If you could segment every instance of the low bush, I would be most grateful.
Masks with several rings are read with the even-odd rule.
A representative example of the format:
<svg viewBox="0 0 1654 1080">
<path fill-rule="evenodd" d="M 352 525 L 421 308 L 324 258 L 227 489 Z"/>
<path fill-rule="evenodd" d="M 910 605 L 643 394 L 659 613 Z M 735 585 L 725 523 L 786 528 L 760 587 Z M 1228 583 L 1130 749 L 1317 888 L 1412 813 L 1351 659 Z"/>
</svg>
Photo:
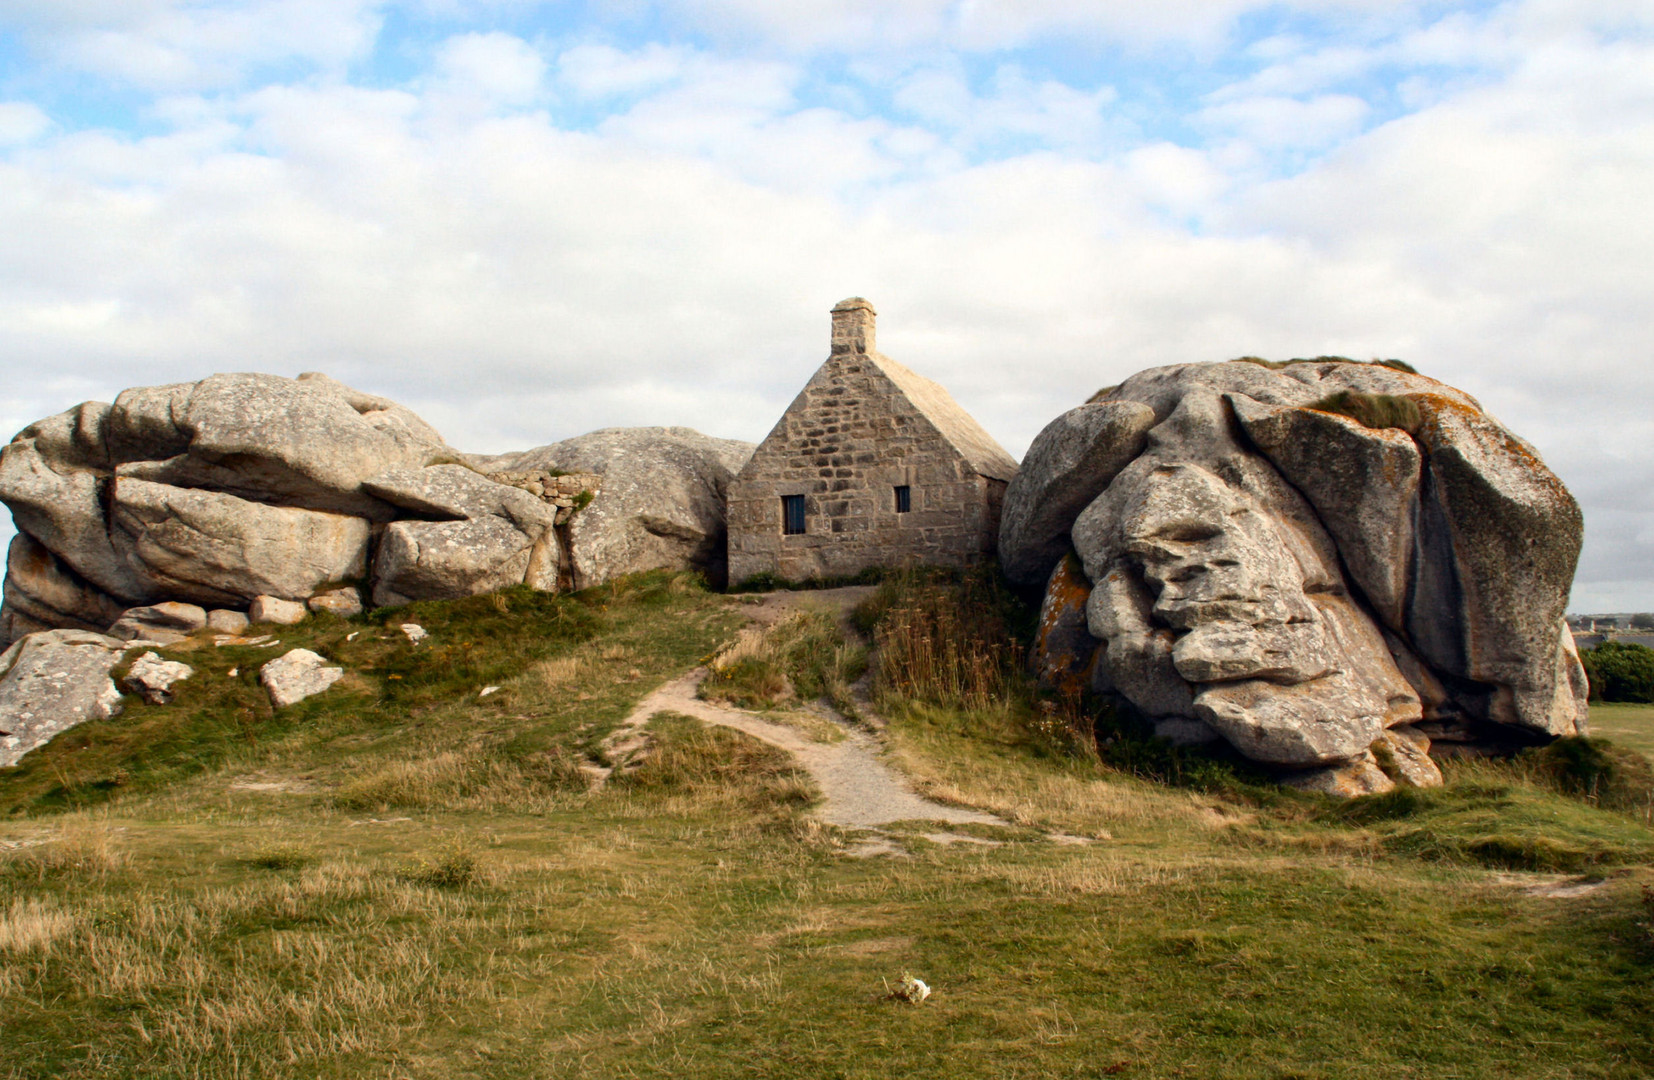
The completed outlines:
<svg viewBox="0 0 1654 1080">
<path fill-rule="evenodd" d="M 1606 641 L 1594 648 L 1581 651 L 1580 658 L 1590 682 L 1590 699 L 1611 702 L 1654 703 L 1654 650 L 1637 644 Z"/>
</svg>

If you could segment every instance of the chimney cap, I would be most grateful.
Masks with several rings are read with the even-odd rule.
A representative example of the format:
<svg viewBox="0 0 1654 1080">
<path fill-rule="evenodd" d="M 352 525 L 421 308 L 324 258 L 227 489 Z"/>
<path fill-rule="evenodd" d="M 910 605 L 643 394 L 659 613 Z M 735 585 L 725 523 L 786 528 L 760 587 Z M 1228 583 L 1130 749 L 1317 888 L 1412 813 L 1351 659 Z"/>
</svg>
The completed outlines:
<svg viewBox="0 0 1654 1080">
<path fill-rule="evenodd" d="M 832 325 L 831 350 L 833 354 L 854 353 L 872 353 L 875 349 L 875 310 L 870 302 L 860 297 L 852 297 L 838 303 L 832 310 L 831 319 Z"/>
</svg>

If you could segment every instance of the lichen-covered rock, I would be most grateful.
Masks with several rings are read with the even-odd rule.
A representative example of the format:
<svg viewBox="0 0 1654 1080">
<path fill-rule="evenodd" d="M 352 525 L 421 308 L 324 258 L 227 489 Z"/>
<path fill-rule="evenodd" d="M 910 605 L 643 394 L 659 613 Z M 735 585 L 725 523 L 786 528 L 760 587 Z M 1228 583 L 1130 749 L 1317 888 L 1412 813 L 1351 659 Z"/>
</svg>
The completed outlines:
<svg viewBox="0 0 1654 1080">
<path fill-rule="evenodd" d="M 146 652 L 133 662 L 122 682 L 122 687 L 129 692 L 138 694 L 151 704 L 164 704 L 172 701 L 174 685 L 188 679 L 195 674 L 194 669 L 182 662 L 165 660 L 154 652 Z"/>
<path fill-rule="evenodd" d="M 215 490 L 254 501 L 384 520 L 392 517 L 385 506 L 361 488 L 364 482 L 391 467 L 416 467 L 451 453 L 436 432 L 411 412 L 388 401 L 361 394 L 323 375 L 309 374 L 293 379 L 261 374 L 214 375 L 197 383 L 129 390 L 118 396 L 105 422 L 105 440 L 117 474 L 174 486 Z"/>
<path fill-rule="evenodd" d="M 285 708 L 327 690 L 345 674 L 343 668 L 328 665 L 326 659 L 313 651 L 302 649 L 294 649 L 284 655 L 265 664 L 260 670 L 260 679 L 276 709 Z"/>
<path fill-rule="evenodd" d="M 1067 696 L 1077 698 L 1089 687 L 1100 644 L 1089 632 L 1086 610 L 1092 587 L 1075 559 L 1061 558 L 1050 575 L 1041 609 L 1031 660 L 1035 675 Z"/>
<path fill-rule="evenodd" d="M 322 583 L 365 575 L 372 528 L 368 519 L 338 513 L 267 505 L 220 492 L 203 491 L 120 477 L 113 484 L 112 538 L 126 565 L 141 577 L 146 592 L 207 605 L 237 605 L 262 594 L 302 601 Z"/>
<path fill-rule="evenodd" d="M 309 598 L 306 605 L 310 611 L 319 614 L 326 613 L 342 618 L 349 618 L 361 614 L 363 607 L 360 591 L 353 587 L 342 587 L 317 594 Z"/>
<path fill-rule="evenodd" d="M 122 658 L 126 643 L 109 637 L 80 630 L 60 629 L 26 635 L 0 655 L 0 767 L 16 764 L 24 755 L 63 731 L 89 720 L 109 719 L 120 712 L 120 695 L 109 675 Z"/>
<path fill-rule="evenodd" d="M 228 609 L 215 609 L 207 613 L 207 628 L 217 634 L 241 635 L 251 623 L 247 613 Z"/>
<path fill-rule="evenodd" d="M 722 578 L 726 564 L 725 494 L 729 483 L 752 453 L 754 444 L 710 437 L 685 427 L 606 429 L 521 453 L 472 460 L 485 472 L 519 473 L 538 470 L 601 474 L 603 484 L 593 500 L 568 521 L 565 542 L 569 584 L 578 590 L 625 574 L 657 568 L 702 570 L 715 580 Z"/>
<path fill-rule="evenodd" d="M 1282 767 L 1298 785 L 1338 794 L 1370 793 L 1393 783 L 1440 783 L 1427 754 L 1430 737 L 1499 740 L 1498 728 L 1529 739 L 1580 732 L 1585 716 L 1584 683 L 1561 620 L 1582 536 L 1577 505 L 1532 449 L 1481 411 L 1474 399 L 1430 379 L 1384 366 L 1326 360 L 1277 366 L 1237 362 L 1156 369 L 1135 376 L 1105 395 L 1128 434 L 1097 434 L 1099 446 L 1087 447 L 1072 412 L 1050 430 L 1050 468 L 1024 469 L 1007 497 L 1004 520 L 1017 523 L 1009 551 L 1032 567 L 1072 543 L 1092 587 L 1086 606 L 1089 634 L 1104 645 L 1091 677 L 1094 689 L 1117 694 L 1170 731 L 1198 722 L 1254 759 Z M 1076 495 L 1096 489 L 1097 461 L 1123 443 L 1137 447 L 1081 511 L 1070 511 Z M 1064 580 L 1052 602 L 1061 606 L 1076 583 Z M 1148 416 L 1146 436 L 1129 434 Z"/>
</svg>

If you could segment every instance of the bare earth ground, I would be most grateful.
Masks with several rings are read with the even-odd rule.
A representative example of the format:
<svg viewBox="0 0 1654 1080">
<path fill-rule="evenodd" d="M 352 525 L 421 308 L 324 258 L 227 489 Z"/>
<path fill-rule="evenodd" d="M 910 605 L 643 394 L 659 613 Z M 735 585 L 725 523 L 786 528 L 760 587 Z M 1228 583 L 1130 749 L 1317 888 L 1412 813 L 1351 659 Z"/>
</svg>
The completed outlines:
<svg viewBox="0 0 1654 1080">
<path fill-rule="evenodd" d="M 800 729 L 745 710 L 714 704 L 697 696 L 707 669 L 698 668 L 648 695 L 605 741 L 604 751 L 613 768 L 624 769 L 649 742 L 645 724 L 661 712 L 688 715 L 705 723 L 726 726 L 785 750 L 808 772 L 824 796 L 813 815 L 828 825 L 864 829 L 906 821 L 939 821 L 954 824 L 1007 825 L 994 815 L 935 802 L 918 795 L 881 758 L 883 748 L 876 735 L 822 706 L 817 712 L 838 729 L 831 741 L 816 740 Z M 759 595 L 746 611 L 754 624 L 768 627 L 798 610 L 825 609 L 835 613 L 848 634 L 855 634 L 848 621 L 851 609 L 875 590 L 870 585 L 808 592 L 778 592 Z M 938 833 L 929 837 L 943 842 L 976 840 L 960 834 Z M 858 688 L 858 708 L 873 717 L 864 686 Z M 875 854 L 889 849 L 875 841 L 856 853 Z M 599 782 L 609 774 L 600 770 Z"/>
</svg>

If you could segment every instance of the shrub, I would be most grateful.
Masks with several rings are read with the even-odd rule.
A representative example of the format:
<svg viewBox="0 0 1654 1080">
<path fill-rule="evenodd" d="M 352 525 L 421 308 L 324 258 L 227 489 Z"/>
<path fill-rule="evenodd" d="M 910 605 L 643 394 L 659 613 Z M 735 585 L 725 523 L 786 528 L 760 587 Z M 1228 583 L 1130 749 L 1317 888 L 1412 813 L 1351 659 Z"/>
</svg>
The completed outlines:
<svg viewBox="0 0 1654 1080">
<path fill-rule="evenodd" d="M 1402 396 L 1363 393 L 1345 390 L 1327 396 L 1312 404 L 1309 408 L 1340 414 L 1351 418 L 1366 427 L 1374 429 L 1395 428 L 1412 434 L 1417 432 L 1422 422 L 1422 415 L 1416 402 L 1410 398 Z"/>
<path fill-rule="evenodd" d="M 477 884 L 483 879 L 476 856 L 463 841 L 455 840 L 446 844 L 434 860 L 421 860 L 404 866 L 397 876 L 408 883 L 432 888 L 461 889 Z"/>
<path fill-rule="evenodd" d="M 1612 702 L 1631 702 L 1654 703 L 1654 650 L 1637 644 L 1606 641 L 1594 648 L 1582 651 L 1580 657 L 1589 681 L 1591 699 Z"/>
</svg>

